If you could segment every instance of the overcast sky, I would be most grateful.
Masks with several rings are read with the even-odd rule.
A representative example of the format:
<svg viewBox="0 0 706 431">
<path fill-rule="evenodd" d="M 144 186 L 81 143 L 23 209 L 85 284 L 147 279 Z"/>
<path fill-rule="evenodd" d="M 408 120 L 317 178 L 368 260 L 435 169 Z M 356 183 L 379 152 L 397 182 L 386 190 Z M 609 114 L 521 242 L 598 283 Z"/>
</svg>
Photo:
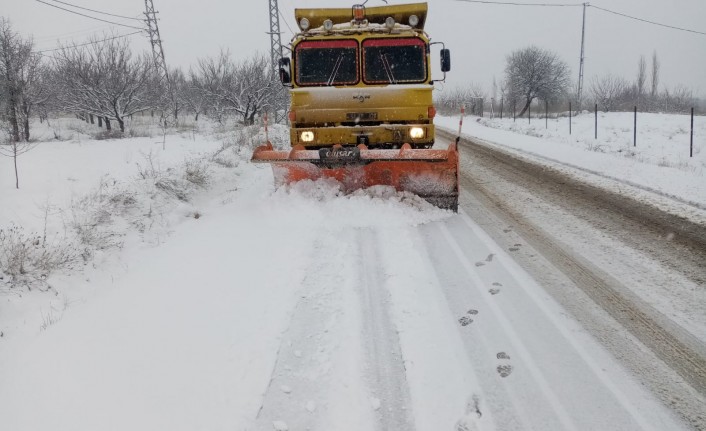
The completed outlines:
<svg viewBox="0 0 706 431">
<path fill-rule="evenodd" d="M 578 79 L 581 32 L 582 7 L 538 7 L 490 5 L 451 0 L 428 0 L 430 10 L 426 30 L 434 40 L 445 42 L 452 51 L 453 68 L 447 85 L 456 86 L 476 82 L 490 89 L 493 78 L 502 79 L 506 55 L 512 51 L 532 44 L 557 52 L 571 67 L 574 80 Z M 612 73 L 634 80 L 640 55 L 645 55 L 649 62 L 655 49 L 661 64 L 661 84 L 671 88 L 681 85 L 694 89 L 701 97 L 706 97 L 706 35 L 678 31 L 628 19 L 588 7 L 586 23 L 586 87 L 593 76 Z M 159 25 L 168 65 L 187 68 L 199 58 L 216 55 L 221 48 L 229 49 L 234 57 L 247 57 L 259 51 L 269 55 L 269 0 L 153 0 L 160 19 Z M 0 16 L 9 17 L 17 32 L 33 36 L 38 50 L 55 48 L 57 40 L 82 42 L 92 33 L 107 31 L 125 34 L 136 30 L 111 25 L 72 14 L 32 0 L 0 0 Z M 596 0 L 590 4 L 645 19 L 706 33 L 706 0 Z M 292 35 L 288 27 L 295 28 L 293 13 L 294 7 L 350 7 L 352 2 L 345 0 L 279 0 L 283 43 L 287 43 Z M 61 0 L 68 3 L 119 15 L 142 17 L 144 0 Z M 130 38 L 137 50 L 148 50 L 147 38 L 136 34 Z M 140 22 L 80 11 L 103 19 L 140 26 Z M 581 3 L 574 0 L 542 0 L 543 4 Z M 380 0 L 369 0 L 367 7 L 385 4 Z M 53 0 L 43 0 L 61 7 L 68 7 Z M 539 0 L 513 0 L 518 3 L 536 2 Z M 407 1 L 389 0 L 389 4 L 399 4 Z"/>
</svg>

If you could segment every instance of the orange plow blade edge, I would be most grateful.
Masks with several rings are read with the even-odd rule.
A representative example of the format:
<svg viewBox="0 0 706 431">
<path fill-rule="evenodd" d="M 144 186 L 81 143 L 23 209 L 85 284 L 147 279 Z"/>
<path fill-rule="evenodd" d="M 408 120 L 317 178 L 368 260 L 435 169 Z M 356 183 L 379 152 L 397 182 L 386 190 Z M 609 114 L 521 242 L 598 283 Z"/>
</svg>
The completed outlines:
<svg viewBox="0 0 706 431">
<path fill-rule="evenodd" d="M 267 143 L 254 151 L 252 162 L 271 164 L 275 181 L 277 187 L 303 180 L 315 180 L 325 178 L 336 179 L 346 193 L 356 190 L 378 185 L 392 186 L 399 191 L 412 192 L 438 207 L 457 211 L 458 207 L 459 170 L 456 144 L 452 143 L 447 150 L 421 149 L 412 149 L 407 143 L 398 150 L 368 149 L 364 144 L 353 148 L 337 146 L 316 150 L 307 150 L 299 145 L 290 151 L 275 151 L 271 144 Z"/>
</svg>

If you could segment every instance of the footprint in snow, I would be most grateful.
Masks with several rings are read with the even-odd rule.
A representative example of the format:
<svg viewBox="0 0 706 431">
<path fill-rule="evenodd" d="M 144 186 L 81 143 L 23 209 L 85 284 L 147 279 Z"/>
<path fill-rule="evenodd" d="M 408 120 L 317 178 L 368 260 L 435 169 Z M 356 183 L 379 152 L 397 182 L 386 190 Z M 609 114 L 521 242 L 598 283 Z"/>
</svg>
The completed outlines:
<svg viewBox="0 0 706 431">
<path fill-rule="evenodd" d="M 458 320 L 462 327 L 463 326 L 467 326 L 473 323 L 473 319 L 467 316 L 464 316 L 458 319 Z"/>
<path fill-rule="evenodd" d="M 510 246 L 509 251 L 514 252 L 516 252 L 520 250 L 520 248 L 516 247 L 511 247 Z"/>
<path fill-rule="evenodd" d="M 498 282 L 495 282 L 492 284 L 493 286 L 502 287 L 502 284 Z"/>
<path fill-rule="evenodd" d="M 459 323 L 464 327 L 469 325 L 475 321 L 470 317 L 468 316 L 462 316 L 462 317 L 458 319 Z M 478 314 L 478 310 L 473 309 L 469 310 L 468 310 L 467 314 L 471 316 L 474 316 Z"/>
<path fill-rule="evenodd" d="M 496 369 L 501 378 L 506 378 L 511 374 L 513 370 L 513 366 L 508 363 L 501 363 Z M 511 357 L 507 353 L 503 352 L 499 352 L 496 356 L 498 360 L 509 361 Z"/>
<path fill-rule="evenodd" d="M 481 261 L 475 263 L 476 268 L 477 267 L 480 267 L 485 265 L 485 262 L 479 262 Z"/>
<path fill-rule="evenodd" d="M 502 378 L 508 377 L 511 373 L 512 373 L 513 369 L 512 365 L 506 364 L 504 365 L 498 365 L 497 367 L 497 371 Z"/>
<path fill-rule="evenodd" d="M 500 293 L 500 289 L 495 288 L 491 288 L 490 290 L 489 288 L 489 293 L 492 295 L 498 295 L 496 294 Z"/>
<path fill-rule="evenodd" d="M 491 253 L 491 254 L 488 255 L 486 259 L 486 262 L 492 262 L 495 255 Z"/>
</svg>

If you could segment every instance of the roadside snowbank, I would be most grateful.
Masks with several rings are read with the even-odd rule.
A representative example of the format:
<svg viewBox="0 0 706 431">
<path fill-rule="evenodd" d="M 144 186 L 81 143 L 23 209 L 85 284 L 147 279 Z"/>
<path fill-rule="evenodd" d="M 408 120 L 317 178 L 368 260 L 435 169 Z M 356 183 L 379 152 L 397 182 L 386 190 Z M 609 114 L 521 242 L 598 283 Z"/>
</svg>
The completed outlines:
<svg viewBox="0 0 706 431">
<path fill-rule="evenodd" d="M 544 119 L 534 119 L 530 125 L 526 119 L 493 119 L 470 117 L 464 121 L 463 134 L 485 140 L 500 146 L 538 157 L 545 163 L 566 165 L 622 182 L 651 192 L 655 192 L 706 210 L 706 117 L 695 117 L 694 158 L 689 158 L 690 118 L 684 115 L 652 114 L 638 113 L 637 147 L 633 146 L 633 119 L 631 113 L 599 113 L 598 140 L 594 139 L 594 115 L 583 114 L 573 119 L 572 134 L 568 130 L 569 118 L 549 119 L 547 129 Z M 452 131 L 458 130 L 458 117 L 438 117 L 435 123 Z"/>
</svg>

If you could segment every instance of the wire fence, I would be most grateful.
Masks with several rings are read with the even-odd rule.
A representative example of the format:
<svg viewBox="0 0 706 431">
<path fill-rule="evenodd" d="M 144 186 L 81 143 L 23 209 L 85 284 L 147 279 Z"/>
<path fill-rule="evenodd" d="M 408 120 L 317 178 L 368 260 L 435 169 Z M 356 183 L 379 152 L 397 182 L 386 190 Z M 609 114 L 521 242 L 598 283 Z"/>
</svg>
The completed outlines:
<svg viewBox="0 0 706 431">
<path fill-rule="evenodd" d="M 633 105 L 631 110 L 611 111 L 602 108 L 597 102 L 590 105 L 584 103 L 579 109 L 573 101 L 565 101 L 560 103 L 538 102 L 533 103 L 526 107 L 518 107 L 517 103 L 509 104 L 501 99 L 499 103 L 495 99 L 488 100 L 484 98 L 478 97 L 470 99 L 465 105 L 467 115 L 475 116 L 483 118 L 512 120 L 514 122 L 525 121 L 529 124 L 539 124 L 548 129 L 550 120 L 554 122 L 564 122 L 567 134 L 572 136 L 577 132 L 574 130 L 576 117 L 589 115 L 593 117 L 594 126 L 592 131 L 594 140 L 598 140 L 602 131 L 602 122 L 600 113 L 630 113 L 630 121 L 622 125 L 622 129 L 632 131 L 632 145 L 637 148 L 640 128 L 649 125 L 640 121 L 641 116 L 661 114 L 657 112 L 641 111 L 639 105 Z M 694 157 L 695 133 L 695 121 L 702 121 L 706 116 L 703 111 L 695 106 L 685 109 L 681 109 L 677 112 L 669 112 L 670 115 L 683 115 L 683 128 L 688 131 L 688 141 L 684 143 L 689 152 L 689 157 Z"/>
</svg>

